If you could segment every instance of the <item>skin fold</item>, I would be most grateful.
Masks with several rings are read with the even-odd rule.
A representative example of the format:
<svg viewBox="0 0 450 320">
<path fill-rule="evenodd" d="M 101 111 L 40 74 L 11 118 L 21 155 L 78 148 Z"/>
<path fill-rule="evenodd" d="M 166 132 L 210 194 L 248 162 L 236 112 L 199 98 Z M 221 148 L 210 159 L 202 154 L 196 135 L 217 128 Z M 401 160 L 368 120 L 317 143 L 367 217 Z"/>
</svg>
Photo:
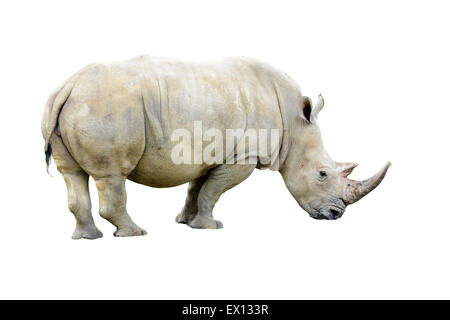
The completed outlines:
<svg viewBox="0 0 450 320">
<path fill-rule="evenodd" d="M 322 97 L 314 107 L 309 98 L 303 96 L 297 84 L 285 74 L 265 64 L 248 58 L 234 57 L 208 63 L 193 63 L 154 57 L 141 56 L 130 60 L 106 64 L 92 64 L 81 70 L 67 80 L 51 94 L 46 105 L 41 125 L 47 157 L 51 155 L 67 186 L 69 209 L 75 216 L 77 226 L 72 237 L 94 239 L 102 236 L 92 218 L 88 182 L 89 177 L 94 178 L 99 195 L 99 214 L 117 227 L 115 236 L 129 236 L 142 235 L 147 233 L 135 224 L 127 213 L 125 180 L 128 179 L 147 186 L 163 188 L 189 183 L 185 205 L 175 221 L 197 228 L 222 228 L 222 222 L 213 219 L 212 211 L 221 194 L 245 180 L 256 168 L 280 171 L 288 189 L 297 201 L 312 217 L 320 219 L 335 219 L 340 217 L 348 204 L 357 201 L 363 193 L 367 194 L 381 182 L 388 166 L 367 182 L 354 181 L 346 178 L 356 165 L 352 163 L 335 163 L 324 150 L 316 117 L 324 105 Z M 236 157 L 236 145 L 226 146 L 221 163 L 174 164 L 170 154 L 177 143 L 170 138 L 174 130 L 183 128 L 194 134 L 194 121 L 201 121 L 204 128 L 215 128 L 224 134 L 227 129 L 279 130 L 279 148 L 268 154 L 248 154 L 257 161 L 240 164 L 229 164 L 224 160 Z M 245 136 L 237 136 L 236 144 Z"/>
</svg>

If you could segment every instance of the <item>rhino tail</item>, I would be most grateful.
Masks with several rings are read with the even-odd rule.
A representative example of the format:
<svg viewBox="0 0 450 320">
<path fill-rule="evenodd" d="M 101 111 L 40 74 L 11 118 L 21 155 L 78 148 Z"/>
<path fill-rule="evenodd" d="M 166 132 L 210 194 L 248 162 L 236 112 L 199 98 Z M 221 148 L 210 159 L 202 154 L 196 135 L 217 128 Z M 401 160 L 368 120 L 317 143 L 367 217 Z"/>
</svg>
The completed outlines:
<svg viewBox="0 0 450 320">
<path fill-rule="evenodd" d="M 49 142 L 45 151 L 46 170 L 49 175 L 49 168 L 52 152 L 52 148 L 50 143 Z"/>
<path fill-rule="evenodd" d="M 57 126 L 58 122 L 58 118 L 61 111 L 65 104 L 69 98 L 73 88 L 74 87 L 75 77 L 69 79 L 65 82 L 53 92 L 50 96 L 47 101 L 42 119 L 41 125 L 41 129 L 45 142 L 44 148 L 47 173 L 48 170 L 52 153 L 52 149 L 50 141 L 51 136 Z"/>
</svg>

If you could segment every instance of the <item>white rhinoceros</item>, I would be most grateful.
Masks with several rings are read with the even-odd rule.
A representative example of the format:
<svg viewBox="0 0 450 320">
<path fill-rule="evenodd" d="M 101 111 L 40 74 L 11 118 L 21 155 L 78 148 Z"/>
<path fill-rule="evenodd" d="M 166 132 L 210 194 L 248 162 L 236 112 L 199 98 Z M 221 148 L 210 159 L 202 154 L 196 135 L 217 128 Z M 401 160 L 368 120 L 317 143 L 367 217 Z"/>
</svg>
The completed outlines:
<svg viewBox="0 0 450 320">
<path fill-rule="evenodd" d="M 52 156 L 67 185 L 69 208 L 76 218 L 76 228 L 72 237 L 92 239 L 103 236 L 93 222 L 88 185 L 89 175 L 95 179 L 100 201 L 99 214 L 117 227 L 114 236 L 133 236 L 147 234 L 132 221 L 127 212 L 125 182 L 126 178 L 151 187 L 171 187 L 189 182 L 188 194 L 184 208 L 176 218 L 177 223 L 184 223 L 194 228 L 222 228 L 222 223 L 213 219 L 212 211 L 221 194 L 245 180 L 255 168 L 268 168 L 280 171 L 287 187 L 302 208 L 316 219 L 336 219 L 342 216 L 347 205 L 356 202 L 376 187 L 386 175 L 389 164 L 373 177 L 361 182 L 346 178 L 357 164 L 333 162 L 324 149 L 316 117 L 324 105 L 321 95 L 313 109 L 310 99 L 302 95 L 298 86 L 285 74 L 267 65 L 248 58 L 228 58 L 212 63 L 191 63 L 144 56 L 121 62 L 89 65 L 71 77 L 52 93 L 47 102 L 42 121 L 47 166 Z M 172 137 L 174 131 L 181 128 L 193 133 L 195 121 L 201 121 L 202 128 L 211 128 L 224 135 L 230 129 L 240 131 L 214 162 L 199 161 L 174 163 L 173 152 L 178 143 Z M 275 130 L 279 132 L 269 144 L 279 146 L 268 153 L 258 150 L 252 153 L 247 146 L 240 162 L 228 161 L 237 157 L 237 145 L 246 139 L 246 133 L 252 130 Z M 198 146 L 194 140 L 193 153 Z M 200 146 L 201 153 L 206 147 Z"/>
</svg>

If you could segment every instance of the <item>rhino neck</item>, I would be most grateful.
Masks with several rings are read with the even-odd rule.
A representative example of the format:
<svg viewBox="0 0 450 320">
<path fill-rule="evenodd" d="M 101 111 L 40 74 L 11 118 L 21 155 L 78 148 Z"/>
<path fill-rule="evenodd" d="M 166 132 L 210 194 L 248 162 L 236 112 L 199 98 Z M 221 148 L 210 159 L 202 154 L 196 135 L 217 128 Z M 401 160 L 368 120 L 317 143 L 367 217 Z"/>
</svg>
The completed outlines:
<svg viewBox="0 0 450 320">
<path fill-rule="evenodd" d="M 298 168 L 298 164 L 305 161 L 308 157 L 308 150 L 311 146 L 312 141 L 310 135 L 309 128 L 306 127 L 303 120 L 294 116 L 283 122 L 283 136 L 281 144 L 279 159 L 279 170 L 282 175 L 289 174 L 288 172 L 292 169 Z M 319 134 L 319 141 L 321 146 L 320 132 Z"/>
<path fill-rule="evenodd" d="M 280 156 L 279 171 L 283 177 L 285 179 L 292 175 L 292 171 L 295 167 L 295 163 L 300 163 L 300 157 L 298 153 L 298 144 L 293 141 L 292 137 L 288 137 L 290 138 L 285 142 L 283 138 L 283 145 L 281 149 L 285 148 L 283 156 L 281 151 Z"/>
<path fill-rule="evenodd" d="M 280 141 L 281 145 L 280 146 L 277 162 L 275 164 L 273 169 L 271 170 L 278 170 L 281 174 L 286 168 L 287 160 L 290 148 L 289 130 L 282 130 L 282 137 Z"/>
<path fill-rule="evenodd" d="M 323 162 L 324 159 L 329 160 L 329 157 L 324 148 L 319 128 L 316 126 L 298 124 L 297 126 L 291 127 L 288 133 L 288 137 L 286 139 L 286 146 L 284 146 L 285 140 L 283 137 L 283 145 L 286 149 L 284 158 L 282 162 L 280 160 L 280 170 L 279 170 L 283 177 L 287 178 L 299 170 L 301 166 L 305 166 L 312 162 Z"/>
<path fill-rule="evenodd" d="M 291 159 L 296 157 L 296 150 L 301 149 L 302 147 L 301 137 L 307 127 L 306 122 L 299 116 L 299 107 L 303 99 L 299 86 L 289 78 L 283 77 L 278 78 L 273 83 L 273 87 L 282 121 L 282 139 L 280 140 L 281 146 L 280 145 L 277 167 L 278 171 L 283 174 L 287 169 L 290 161 L 296 161 Z M 292 158 L 291 153 L 295 153 Z"/>
<path fill-rule="evenodd" d="M 291 141 L 292 131 L 297 125 L 296 117 L 298 113 L 295 108 L 296 103 L 292 101 L 292 97 L 288 96 L 278 85 L 276 81 L 273 84 L 274 91 L 276 95 L 277 102 L 280 113 L 282 124 L 281 132 L 282 136 L 280 140 L 280 145 L 278 157 L 276 164 L 273 166 L 272 170 L 277 170 L 281 172 L 285 170 L 286 163 L 291 146 Z"/>
</svg>

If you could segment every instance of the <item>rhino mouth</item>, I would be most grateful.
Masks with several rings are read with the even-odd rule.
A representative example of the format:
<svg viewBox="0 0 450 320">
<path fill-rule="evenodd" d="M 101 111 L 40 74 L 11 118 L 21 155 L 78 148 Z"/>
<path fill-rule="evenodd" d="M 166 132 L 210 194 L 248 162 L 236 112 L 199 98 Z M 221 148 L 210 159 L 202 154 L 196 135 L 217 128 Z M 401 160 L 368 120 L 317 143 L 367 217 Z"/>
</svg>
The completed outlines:
<svg viewBox="0 0 450 320">
<path fill-rule="evenodd" d="M 317 214 L 313 216 L 313 218 L 321 220 L 336 220 L 342 217 L 343 214 L 346 208 L 342 208 L 333 206 L 334 207 L 323 208 L 325 209 L 320 210 Z"/>
</svg>

